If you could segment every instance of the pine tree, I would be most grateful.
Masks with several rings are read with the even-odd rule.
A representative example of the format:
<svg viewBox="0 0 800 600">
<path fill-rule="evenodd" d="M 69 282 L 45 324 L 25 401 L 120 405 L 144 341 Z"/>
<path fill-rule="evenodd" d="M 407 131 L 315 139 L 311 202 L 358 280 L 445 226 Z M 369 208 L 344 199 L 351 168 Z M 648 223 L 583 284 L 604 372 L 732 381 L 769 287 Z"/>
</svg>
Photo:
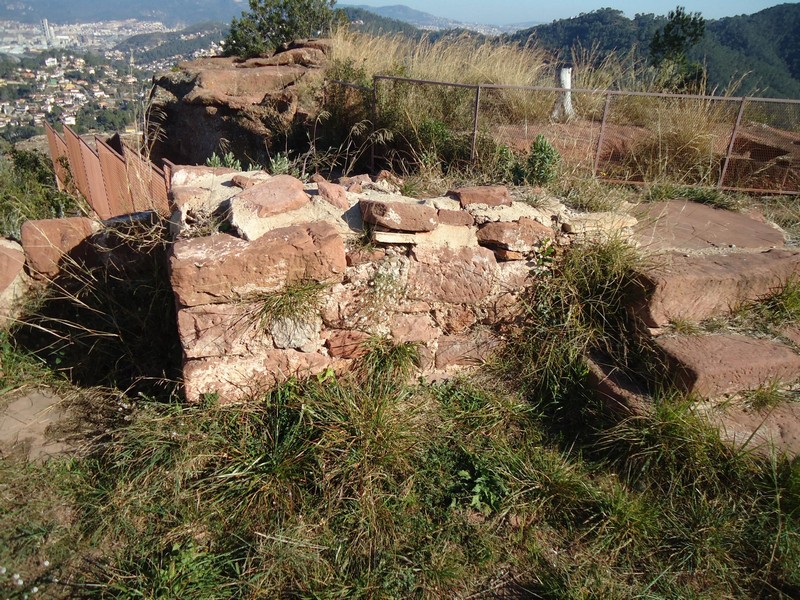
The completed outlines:
<svg viewBox="0 0 800 600">
<path fill-rule="evenodd" d="M 336 0 L 249 0 L 250 11 L 242 13 L 241 18 L 232 20 L 229 34 L 226 39 L 225 48 L 226 55 L 247 58 L 268 53 L 283 43 L 300 38 L 312 37 L 329 29 L 334 18 L 333 6 Z"/>
</svg>

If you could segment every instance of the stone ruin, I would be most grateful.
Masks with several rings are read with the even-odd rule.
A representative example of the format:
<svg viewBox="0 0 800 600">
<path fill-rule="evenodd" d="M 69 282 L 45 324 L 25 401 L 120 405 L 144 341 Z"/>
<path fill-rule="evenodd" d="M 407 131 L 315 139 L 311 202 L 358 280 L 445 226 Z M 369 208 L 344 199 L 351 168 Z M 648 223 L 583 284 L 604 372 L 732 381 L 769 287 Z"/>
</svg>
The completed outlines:
<svg viewBox="0 0 800 600">
<path fill-rule="evenodd" d="M 172 193 L 176 208 L 171 225 L 175 242 L 168 262 L 178 310 L 178 327 L 184 352 L 184 376 L 187 399 L 194 402 L 204 393 L 215 392 L 229 401 L 245 398 L 256 389 L 295 376 L 315 375 L 328 369 L 341 372 L 366 351 L 372 338 L 387 338 L 394 343 L 414 342 L 420 354 L 419 374 L 433 380 L 482 361 L 501 343 L 503 326 L 518 314 L 518 296 L 536 277 L 543 256 L 555 245 L 568 244 L 574 236 L 618 230 L 635 224 L 633 218 L 612 214 L 576 216 L 555 199 L 542 195 L 533 203 L 513 199 L 507 188 L 500 186 L 461 188 L 443 197 L 420 200 L 399 194 L 399 181 L 385 171 L 374 180 L 368 176 L 344 177 L 334 184 L 316 176 L 308 185 L 290 176 L 182 166 L 173 172 Z M 267 294 L 278 294 L 297 281 L 321 283 L 315 309 L 264 321 L 257 316 Z M 196 231 L 222 215 L 229 232 L 196 237 Z"/>
<path fill-rule="evenodd" d="M 800 326 L 778 326 L 768 335 L 731 331 L 681 335 L 670 326 L 678 321 L 694 323 L 728 315 L 738 306 L 765 298 L 800 273 L 800 250 L 787 244 L 785 233 L 756 214 L 742 214 L 681 200 L 623 206 L 618 213 L 576 213 L 551 196 L 536 190 L 509 190 L 503 186 L 464 187 L 435 198 L 415 199 L 400 194 L 401 182 L 388 173 L 341 178 L 336 184 L 316 176 L 307 184 L 291 176 L 196 166 L 175 166 L 171 182 L 169 273 L 177 310 L 177 327 L 183 352 L 183 376 L 187 401 L 197 402 L 206 394 L 217 394 L 222 402 L 244 401 L 259 390 L 294 377 L 346 372 L 376 338 L 416 345 L 420 359 L 417 374 L 430 382 L 449 377 L 489 359 L 521 313 L 521 298 L 547 268 L 548 256 L 575 241 L 625 236 L 649 257 L 638 276 L 644 292 L 633 309 L 675 388 L 703 400 L 696 405 L 731 443 L 800 454 L 800 409 L 795 401 L 764 409 L 749 408 L 742 394 L 772 382 L 794 391 L 800 378 Z M 48 283 L 63 267 L 112 235 L 117 223 L 75 217 L 26 222 L 21 229 L 22 246 L 8 239 L 0 242 L 0 318 L 9 319 L 32 282 Z M 590 360 L 590 380 L 610 411 L 641 415 L 653 409 L 652 400 L 629 375 Z M 102 263 L 116 269 L 136 256 L 104 252 Z M 295 293 L 274 315 L 265 309 Z"/>
<path fill-rule="evenodd" d="M 610 213 L 576 215 L 556 199 L 540 193 L 531 199 L 514 198 L 504 186 L 463 187 L 441 197 L 420 200 L 399 194 L 399 181 L 391 175 L 344 177 L 334 184 L 316 176 L 308 185 L 291 176 L 180 165 L 172 171 L 171 194 L 174 210 L 170 223 L 169 271 L 177 308 L 177 326 L 183 350 L 186 399 L 193 402 L 214 392 L 224 401 L 244 400 L 257 389 L 297 376 L 346 371 L 376 337 L 416 344 L 420 357 L 419 374 L 434 379 L 485 360 L 501 341 L 504 327 L 519 313 L 518 297 L 537 277 L 546 254 L 578 237 L 628 233 L 636 218 Z M 77 251 L 88 236 L 96 235 L 103 225 L 84 217 L 26 222 L 22 228 L 22 247 L 6 240 L 0 251 L 6 306 L 24 290 L 28 274 L 44 281 L 57 275 L 64 255 Z M 266 320 L 260 310 L 268 297 L 283 294 L 289 285 L 316 283 L 315 296 L 307 298 L 313 310 L 300 304 L 288 313 Z"/>
</svg>

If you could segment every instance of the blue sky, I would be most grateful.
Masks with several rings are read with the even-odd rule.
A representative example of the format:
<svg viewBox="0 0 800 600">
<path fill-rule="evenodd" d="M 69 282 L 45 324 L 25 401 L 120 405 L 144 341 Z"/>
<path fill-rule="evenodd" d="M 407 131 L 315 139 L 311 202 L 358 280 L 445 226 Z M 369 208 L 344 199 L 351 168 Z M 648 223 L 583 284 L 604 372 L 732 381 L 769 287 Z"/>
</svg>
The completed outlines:
<svg viewBox="0 0 800 600">
<path fill-rule="evenodd" d="M 700 12 L 707 20 L 742 14 L 751 14 L 772 6 L 784 3 L 764 0 L 728 0 L 706 1 L 678 0 L 670 2 L 651 0 L 562 0 L 539 2 L 528 0 L 340 0 L 339 4 L 382 6 L 400 4 L 438 16 L 464 21 L 498 25 L 533 21 L 550 22 L 556 19 L 568 18 L 603 7 L 608 7 L 621 10 L 630 17 L 637 13 L 650 13 L 665 15 L 678 5 L 684 6 L 689 12 Z"/>
</svg>

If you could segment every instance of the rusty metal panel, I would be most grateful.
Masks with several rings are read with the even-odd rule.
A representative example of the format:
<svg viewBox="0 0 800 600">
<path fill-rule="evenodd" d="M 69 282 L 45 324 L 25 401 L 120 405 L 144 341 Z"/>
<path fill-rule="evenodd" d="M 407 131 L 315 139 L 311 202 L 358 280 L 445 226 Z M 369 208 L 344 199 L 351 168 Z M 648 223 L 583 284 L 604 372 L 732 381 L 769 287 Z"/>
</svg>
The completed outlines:
<svg viewBox="0 0 800 600">
<path fill-rule="evenodd" d="M 141 157 L 137 151 L 132 149 L 126 145 L 124 149 L 124 155 L 127 167 L 127 173 L 135 211 L 153 210 L 166 217 L 169 213 L 166 182 L 162 171 Z"/>
<path fill-rule="evenodd" d="M 68 161 L 66 150 L 66 146 L 63 140 L 57 132 L 52 127 L 49 123 L 45 122 L 45 127 L 50 155 L 57 183 L 58 189 L 63 191 L 68 189 L 68 171 L 63 161 Z"/>
<path fill-rule="evenodd" d="M 133 204 L 128 183 L 125 161 L 123 157 L 107 144 L 99 138 L 96 138 L 99 162 L 101 166 L 106 193 L 111 211 L 116 215 L 129 214 L 133 212 Z"/>
<path fill-rule="evenodd" d="M 163 171 L 157 167 L 151 165 L 150 191 L 155 210 L 160 214 L 167 217 L 171 214 L 169 206 L 167 177 Z"/>
<path fill-rule="evenodd" d="M 89 200 L 90 194 L 88 179 L 84 165 L 81 150 L 81 142 L 79 137 L 73 130 L 64 125 L 64 132 L 70 168 L 76 188 L 85 199 Z"/>
<path fill-rule="evenodd" d="M 87 199 L 90 205 L 101 219 L 108 219 L 114 216 L 119 216 L 111 210 L 107 196 L 100 162 L 97 153 L 81 138 L 80 145 L 82 159 L 86 173 L 90 194 Z"/>
</svg>

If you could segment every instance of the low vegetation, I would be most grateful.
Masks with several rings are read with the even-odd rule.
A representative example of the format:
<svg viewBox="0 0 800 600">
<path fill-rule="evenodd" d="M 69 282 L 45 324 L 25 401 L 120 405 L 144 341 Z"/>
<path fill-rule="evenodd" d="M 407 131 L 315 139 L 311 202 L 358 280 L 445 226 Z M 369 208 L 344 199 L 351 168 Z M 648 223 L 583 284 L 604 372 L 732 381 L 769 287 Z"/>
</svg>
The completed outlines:
<svg viewBox="0 0 800 600">
<path fill-rule="evenodd" d="M 17 149 L 6 144 L 0 146 L 0 236 L 20 240 L 20 226 L 26 220 L 72 216 L 83 212 L 83 207 L 73 196 L 56 190 L 53 185 L 54 178 L 53 171 L 48 158 L 36 152 Z"/>
<path fill-rule="evenodd" d="M 440 385 L 409 381 L 410 368 L 418 358 L 413 345 L 394 345 L 377 338 L 355 372 L 340 377 L 331 372 L 256 393 L 245 405 L 222 405 L 211 395 L 198 405 L 185 405 L 168 389 L 132 397 L 83 387 L 96 430 L 81 454 L 37 465 L 0 459 L 3 492 L 0 497 L 0 590 L 15 597 L 35 592 L 46 597 L 217 598 L 260 596 L 434 598 L 496 593 L 558 598 L 705 597 L 794 597 L 800 589 L 800 470 L 785 459 L 763 459 L 726 447 L 681 397 L 662 395 L 649 415 L 613 421 L 585 389 L 586 350 L 617 356 L 622 365 L 637 361 L 624 343 L 630 327 L 622 304 L 629 293 L 636 253 L 617 240 L 553 256 L 552 273 L 530 296 L 516 333 L 493 370 Z M 9 339 L 1 346 L 12 380 L 42 365 Z M 769 389 L 752 402 L 770 402 Z"/>
<path fill-rule="evenodd" d="M 43 463 L 0 457 L 0 592 L 11 598 L 441 598 L 460 597 L 605 598 L 791 598 L 800 596 L 800 461 L 780 456 L 761 457 L 724 444 L 715 430 L 692 410 L 692 401 L 668 389 L 626 306 L 639 289 L 633 273 L 644 259 L 621 238 L 563 248 L 548 245 L 538 258 L 539 283 L 522 299 L 522 314 L 504 325 L 507 343 L 486 369 L 443 383 L 411 379 L 412 367 L 424 359 L 417 347 L 375 337 L 351 374 L 324 371 L 317 376 L 255 391 L 245 404 L 227 405 L 212 393 L 193 406 L 182 401 L 177 372 L 181 365 L 172 294 L 166 276 L 164 223 L 105 230 L 107 243 L 134 248 L 141 261 L 118 271 L 71 264 L 10 331 L 0 333 L 0 390 L 5 401 L 23 386 L 51 382 L 69 395 L 72 418 L 82 425 L 79 450 Z M 529 151 L 515 151 L 478 132 L 479 169 L 465 166 L 470 140 L 444 116 L 448 105 L 456 115 L 470 98 L 446 92 L 409 99 L 408 113 L 391 103 L 398 164 L 415 170 L 404 191 L 447 185 L 454 180 L 499 180 L 552 186 L 576 209 L 609 210 L 627 201 L 689 197 L 717 206 L 743 206 L 751 200 L 667 179 L 641 190 L 611 186 L 567 170 L 552 141 L 539 136 Z M 649 378 L 654 398 L 652 412 L 626 417 L 613 416 L 588 389 L 588 357 Z M 423 60 L 478 77 L 484 54 L 492 64 L 509 51 L 460 40 L 447 45 L 424 41 L 405 67 L 400 40 L 380 47 L 393 72 L 421 76 Z M 327 288 L 301 280 L 276 293 L 245 297 L 254 319 L 266 327 L 278 319 L 316 314 Z M 0 217 L 14 236 L 21 218 L 61 215 L 60 195 L 44 185 L 22 188 L 10 177 L 0 179 L 1 198 Z M 800 319 L 800 284 L 794 281 L 736 316 L 771 329 Z M 337 68 L 355 82 L 371 75 L 377 53 L 342 32 L 350 54 L 336 55 Z M 325 158 L 341 167 L 367 148 L 351 127 L 345 142 Z M 398 292 L 392 274 L 378 270 L 371 281 L 376 308 Z M 552 76 L 534 48 L 506 59 L 528 61 L 527 82 Z M 762 206 L 798 229 L 796 207 L 780 199 L 765 199 Z M 770 408 L 784 392 L 767 385 L 749 398 L 752 407 Z M 293 166 L 286 155 L 274 157 L 272 172 L 289 171 Z M 686 332 L 705 325 L 678 321 L 674 329 Z M 6 168 L 20 168 L 13 153 Z"/>
</svg>

